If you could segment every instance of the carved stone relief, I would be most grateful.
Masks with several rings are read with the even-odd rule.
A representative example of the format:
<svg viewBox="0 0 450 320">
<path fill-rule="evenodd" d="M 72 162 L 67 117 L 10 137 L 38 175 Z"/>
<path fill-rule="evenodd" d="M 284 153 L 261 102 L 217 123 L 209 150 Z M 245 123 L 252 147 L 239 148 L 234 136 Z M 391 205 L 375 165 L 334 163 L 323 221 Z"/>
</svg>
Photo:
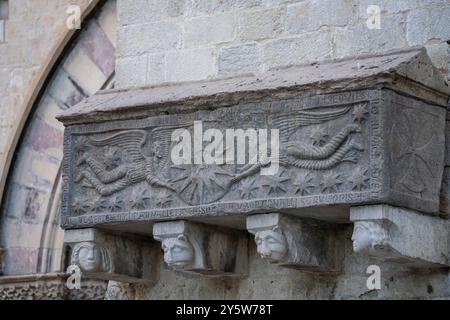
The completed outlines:
<svg viewBox="0 0 450 320">
<path fill-rule="evenodd" d="M 351 208 L 351 219 L 354 223 L 354 230 L 352 238 L 353 244 L 353 249 L 355 253 L 367 255 L 387 261 L 399 263 L 413 267 L 445 267 L 449 265 L 449 234 L 450 226 L 449 221 L 436 217 L 426 216 L 410 210 L 384 205 L 374 205 Z"/>
<path fill-rule="evenodd" d="M 133 289 L 130 284 L 113 281 L 109 281 L 108 284 L 105 296 L 105 300 L 133 300 L 134 292 L 133 294 Z"/>
<path fill-rule="evenodd" d="M 231 227 L 223 217 L 239 217 L 239 227 L 243 229 L 247 215 L 274 212 L 335 222 L 348 222 L 348 207 L 375 204 L 388 204 L 435 215 L 439 213 L 439 196 L 444 165 L 446 107 L 450 91 L 429 61 L 425 51 L 414 50 L 364 59 L 361 63 L 371 68 L 355 68 L 355 60 L 329 64 L 273 71 L 263 76 L 172 85 L 99 93 L 58 118 L 65 124 L 64 189 L 62 200 L 62 226 L 67 229 L 140 223 L 152 224 L 160 221 L 193 219 L 207 224 L 213 219 L 221 219 L 221 225 Z M 248 142 L 246 152 L 230 151 L 235 160 L 245 152 L 245 162 L 225 161 L 212 164 L 205 163 L 203 151 L 213 143 L 202 135 L 209 130 L 217 130 L 223 138 L 224 146 L 215 156 L 228 155 L 227 130 L 268 130 L 268 142 L 273 129 L 279 133 L 279 157 L 266 159 L 250 154 Z M 201 145 L 200 152 L 192 142 L 194 152 L 188 155 L 189 160 L 201 159 L 190 164 L 174 163 L 171 155 L 179 141 L 172 141 L 172 133 L 183 129 Z M 280 168 L 272 174 L 264 176 L 263 171 L 275 165 Z M 425 71 L 435 77 L 424 79 L 415 77 Z M 277 153 L 269 143 L 268 154 Z M 199 121 L 202 127 L 199 133 L 195 126 Z"/>
<path fill-rule="evenodd" d="M 247 216 L 247 230 L 254 235 L 258 253 L 264 259 L 271 263 L 286 267 L 309 271 L 330 272 L 335 272 L 339 271 L 338 261 L 340 253 L 338 249 L 336 234 L 337 230 L 330 225 L 325 223 L 304 220 L 276 213 Z"/>
<path fill-rule="evenodd" d="M 0 280 L 0 300 L 104 300 L 107 283 L 104 281 L 100 281 L 88 279 L 83 279 L 80 290 L 71 290 L 67 288 L 66 281 L 67 276 L 63 274 L 40 274 L 42 275 L 19 276 L 2 277 Z"/>
<path fill-rule="evenodd" d="M 440 189 L 442 180 L 445 160 L 445 113 L 443 109 L 431 108 L 421 101 L 403 97 L 391 91 L 385 100 L 392 102 L 392 107 L 388 109 L 388 119 L 387 124 L 390 128 L 389 132 L 390 162 L 391 180 L 390 187 L 392 191 L 399 199 L 403 196 L 413 195 L 426 203 L 436 202 L 438 193 Z M 407 206 L 407 200 L 399 200 L 399 205 Z"/>
<path fill-rule="evenodd" d="M 164 252 L 164 260 L 169 267 L 175 270 L 179 271 L 202 274 L 208 276 L 246 276 L 248 269 L 247 236 L 243 233 L 238 231 L 225 229 L 186 221 L 175 221 L 171 222 L 158 223 L 154 225 L 153 234 L 155 239 L 161 242 L 161 246 Z"/>
<path fill-rule="evenodd" d="M 150 284 L 154 282 L 156 275 L 154 270 L 158 253 L 156 243 L 151 240 L 121 235 L 114 235 L 101 231 L 93 229 L 86 229 L 82 230 L 68 230 L 65 235 L 65 244 L 71 248 L 70 264 L 79 266 L 82 273 L 91 278 L 97 279 L 119 281 L 130 283 L 141 283 Z"/>
</svg>

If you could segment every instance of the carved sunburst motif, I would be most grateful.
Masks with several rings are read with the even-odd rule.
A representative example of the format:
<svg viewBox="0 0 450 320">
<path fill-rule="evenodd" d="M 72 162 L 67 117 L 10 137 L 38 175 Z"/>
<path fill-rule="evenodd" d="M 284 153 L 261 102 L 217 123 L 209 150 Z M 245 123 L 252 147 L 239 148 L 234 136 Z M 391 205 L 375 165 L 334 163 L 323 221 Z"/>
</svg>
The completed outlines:
<svg viewBox="0 0 450 320">
<path fill-rule="evenodd" d="M 125 201 L 124 201 L 122 196 L 114 196 L 109 200 L 108 207 L 109 212 L 122 211 L 125 209 Z"/>
<path fill-rule="evenodd" d="M 294 190 L 295 194 L 300 194 L 301 196 L 305 196 L 310 194 L 316 186 L 313 183 L 313 178 L 310 173 L 305 172 L 301 172 L 303 173 L 296 174 L 294 178 L 293 179 Z"/>
<path fill-rule="evenodd" d="M 166 189 L 162 189 L 158 191 L 155 196 L 155 203 L 158 207 L 163 208 L 164 208 L 171 204 L 172 200 L 172 196 Z"/>
<path fill-rule="evenodd" d="M 93 201 L 92 206 L 92 211 L 98 213 L 104 211 L 107 207 L 108 209 L 108 204 L 107 200 L 101 197 L 99 197 Z"/>
<path fill-rule="evenodd" d="M 76 215 L 82 215 L 90 211 L 91 209 L 91 208 L 86 199 L 76 199 L 72 205 L 73 211 Z"/>
<path fill-rule="evenodd" d="M 338 187 L 342 184 L 341 174 L 331 173 L 333 172 L 325 174 L 323 175 L 320 185 L 321 187 L 321 191 L 324 193 L 333 193 L 338 191 Z"/>
<path fill-rule="evenodd" d="M 130 203 L 132 208 L 138 210 L 147 208 L 148 200 L 150 200 L 149 190 L 139 189 L 131 196 Z"/>
<path fill-rule="evenodd" d="M 348 180 L 351 184 L 352 186 L 352 190 L 361 191 L 365 188 L 367 184 L 370 179 L 367 175 L 368 171 L 367 169 L 363 169 L 359 168 L 355 170 L 355 171 Z"/>
<path fill-rule="evenodd" d="M 176 185 L 176 189 L 181 198 L 186 202 L 190 204 L 202 204 L 214 202 L 221 198 L 228 190 L 230 186 L 230 182 L 233 175 L 216 165 L 209 165 L 203 164 L 202 165 L 176 166 L 171 168 L 181 171 L 172 182 Z"/>
<path fill-rule="evenodd" d="M 279 175 L 269 176 L 265 176 L 263 180 L 262 186 L 268 190 L 268 195 L 271 195 L 278 192 L 286 193 L 287 192 L 285 184 L 286 183 L 292 179 L 287 177 L 283 177 L 284 171 L 282 171 Z"/>
<path fill-rule="evenodd" d="M 355 122 L 360 124 L 366 120 L 367 118 L 368 111 L 365 104 L 360 104 L 356 106 L 355 107 L 353 113 L 353 118 Z"/>
<path fill-rule="evenodd" d="M 255 186 L 255 180 L 253 179 L 249 179 L 242 181 L 239 190 L 239 192 L 241 199 L 245 199 L 247 200 L 251 199 L 252 195 L 254 191 L 258 190 L 258 188 L 259 187 Z"/>
</svg>

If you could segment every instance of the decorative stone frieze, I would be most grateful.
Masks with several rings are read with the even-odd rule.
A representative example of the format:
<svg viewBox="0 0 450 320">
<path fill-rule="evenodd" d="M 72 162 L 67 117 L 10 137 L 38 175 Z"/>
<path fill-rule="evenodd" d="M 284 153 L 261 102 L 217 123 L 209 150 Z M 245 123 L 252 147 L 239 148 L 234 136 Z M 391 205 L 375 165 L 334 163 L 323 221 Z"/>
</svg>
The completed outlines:
<svg viewBox="0 0 450 320">
<path fill-rule="evenodd" d="M 263 258 L 271 263 L 286 267 L 309 271 L 328 272 L 335 272 L 339 271 L 338 263 L 340 254 L 338 251 L 339 245 L 336 235 L 337 230 L 330 224 L 315 221 L 303 220 L 289 216 L 276 213 L 247 216 L 247 230 L 254 235 L 258 253 Z"/>
<path fill-rule="evenodd" d="M 115 235 L 102 231 L 94 229 L 82 229 L 78 230 L 68 230 L 65 234 L 65 244 L 70 247 L 70 265 L 77 265 L 83 274 L 94 279 L 110 280 L 128 283 L 139 283 L 152 284 L 156 279 L 156 275 L 155 268 L 157 264 L 158 250 L 156 242 L 148 239 L 144 239 L 132 236 L 122 235 Z"/>
<path fill-rule="evenodd" d="M 168 266 L 178 271 L 202 274 L 208 276 L 245 276 L 248 272 L 248 244 L 247 237 L 243 232 L 221 228 L 185 221 L 174 221 L 154 224 L 153 233 L 155 239 L 161 242 L 162 248 L 164 252 L 164 260 Z"/>
<path fill-rule="evenodd" d="M 111 225 L 117 230 L 130 231 L 129 225 L 151 228 L 153 223 L 170 220 L 191 220 L 244 229 L 247 215 L 276 212 L 334 222 L 349 222 L 349 206 L 387 204 L 420 211 L 432 215 L 439 215 L 439 198 L 444 167 L 446 107 L 450 90 L 423 50 L 416 50 L 276 71 L 257 77 L 245 77 L 213 81 L 162 85 L 158 87 L 101 92 L 58 117 L 65 125 L 64 191 L 62 202 L 62 227 L 69 229 Z M 233 162 L 222 164 L 175 164 L 170 156 L 178 141 L 171 141 L 175 130 L 187 130 L 189 136 L 199 139 L 204 152 L 209 142 L 201 143 L 201 133 L 216 128 L 225 138 L 227 129 L 247 129 L 279 131 L 279 157 L 240 164 Z M 263 175 L 264 168 L 280 168 L 271 175 Z"/>
<path fill-rule="evenodd" d="M 48 274 L 40 274 L 13 276 L 8 276 L 0 277 L 0 300 L 103 300 L 105 297 L 107 282 L 85 278 L 80 282 L 81 288 L 70 290 L 66 284 L 68 275 L 57 273 L 52 273 Z"/>
<path fill-rule="evenodd" d="M 131 285 L 127 283 L 123 283 L 114 281 L 109 281 L 108 284 L 105 296 L 105 300 L 134 300 L 134 291 Z"/>
<path fill-rule="evenodd" d="M 426 216 L 410 210 L 384 205 L 375 205 L 351 208 L 351 219 L 354 223 L 353 248 L 355 252 L 382 259 L 386 261 L 395 262 L 415 267 L 444 267 L 449 266 L 449 257 L 450 249 L 449 245 L 450 229 L 449 221 L 436 217 Z"/>
</svg>

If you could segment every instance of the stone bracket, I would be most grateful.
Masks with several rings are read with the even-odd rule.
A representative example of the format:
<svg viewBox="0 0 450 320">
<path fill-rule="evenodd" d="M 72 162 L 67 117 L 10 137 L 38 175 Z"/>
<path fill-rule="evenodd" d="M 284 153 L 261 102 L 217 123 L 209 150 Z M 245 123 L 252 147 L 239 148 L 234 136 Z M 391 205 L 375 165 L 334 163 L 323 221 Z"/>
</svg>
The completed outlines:
<svg viewBox="0 0 450 320">
<path fill-rule="evenodd" d="M 156 280 L 156 267 L 158 259 L 158 246 L 154 241 L 147 239 L 132 236 L 111 234 L 106 232 L 95 229 L 82 229 L 78 230 L 67 230 L 65 234 L 65 244 L 69 246 L 70 250 L 70 265 L 77 265 L 81 270 L 82 274 L 92 279 L 108 280 L 129 283 L 153 284 Z"/>
<path fill-rule="evenodd" d="M 240 277 L 248 275 L 248 243 L 246 234 L 239 231 L 226 228 L 220 228 L 203 224 L 186 221 L 175 221 L 154 224 L 153 229 L 154 238 L 162 243 L 162 247 L 164 251 L 164 260 L 169 266 L 175 270 L 190 273 L 200 274 L 206 276 L 235 276 Z"/>
<path fill-rule="evenodd" d="M 354 252 L 382 259 L 386 261 L 399 263 L 413 267 L 444 267 L 449 266 L 449 221 L 440 218 L 423 215 L 411 210 L 384 205 L 374 205 L 351 208 L 350 218 L 354 225 L 354 232 L 352 238 Z"/>
<path fill-rule="evenodd" d="M 270 213 L 251 216 L 247 217 L 247 230 L 254 235 L 257 246 L 258 253 L 265 259 L 274 264 L 285 267 L 308 271 L 327 272 L 339 272 L 338 259 L 339 254 L 337 244 L 336 231 L 332 225 L 326 223 L 300 219 L 277 213 Z"/>
</svg>

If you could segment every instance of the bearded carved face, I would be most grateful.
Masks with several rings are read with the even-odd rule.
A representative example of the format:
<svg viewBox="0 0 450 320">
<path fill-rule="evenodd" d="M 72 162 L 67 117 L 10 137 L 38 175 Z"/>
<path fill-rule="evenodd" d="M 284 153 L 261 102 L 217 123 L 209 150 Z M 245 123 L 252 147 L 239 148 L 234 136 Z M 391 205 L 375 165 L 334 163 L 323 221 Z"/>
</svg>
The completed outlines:
<svg viewBox="0 0 450 320">
<path fill-rule="evenodd" d="M 273 263 L 279 262 L 287 255 L 288 250 L 287 242 L 285 236 L 281 232 L 273 230 L 265 230 L 256 232 L 255 239 L 257 246 L 257 250 L 258 254 L 260 254 L 262 258 L 266 259 Z"/>
<path fill-rule="evenodd" d="M 189 265 L 194 261 L 195 255 L 194 249 L 192 245 L 185 235 L 181 235 L 176 238 L 170 238 L 162 240 L 162 248 L 164 251 L 164 259 L 167 264 L 171 267 L 176 268 L 183 268 Z"/>
<path fill-rule="evenodd" d="M 100 246 L 93 243 L 81 243 L 76 246 L 73 250 L 72 257 L 72 264 L 78 265 L 82 271 L 89 273 L 100 272 L 110 272 L 110 259 L 108 253 L 106 249 Z"/>
</svg>

